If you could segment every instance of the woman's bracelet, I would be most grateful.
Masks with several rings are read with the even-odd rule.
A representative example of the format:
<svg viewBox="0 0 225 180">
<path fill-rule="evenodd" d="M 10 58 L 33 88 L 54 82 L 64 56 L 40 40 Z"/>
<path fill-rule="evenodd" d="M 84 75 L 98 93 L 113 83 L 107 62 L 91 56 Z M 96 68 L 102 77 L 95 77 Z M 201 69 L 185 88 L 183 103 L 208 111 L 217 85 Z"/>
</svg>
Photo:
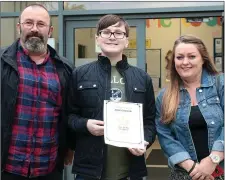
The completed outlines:
<svg viewBox="0 0 225 180">
<path fill-rule="evenodd" d="M 193 166 L 191 168 L 188 172 L 189 176 L 190 174 L 194 169 L 196 165 L 196 162 L 194 162 Z"/>
</svg>

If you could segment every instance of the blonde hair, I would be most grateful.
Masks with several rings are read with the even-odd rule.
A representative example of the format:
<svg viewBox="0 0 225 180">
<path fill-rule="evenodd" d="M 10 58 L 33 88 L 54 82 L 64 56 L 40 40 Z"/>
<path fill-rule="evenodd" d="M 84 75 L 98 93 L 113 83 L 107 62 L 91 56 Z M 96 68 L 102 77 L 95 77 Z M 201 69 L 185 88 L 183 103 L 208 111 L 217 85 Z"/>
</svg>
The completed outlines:
<svg viewBox="0 0 225 180">
<path fill-rule="evenodd" d="M 171 63 L 168 70 L 170 81 L 166 90 L 163 96 L 162 103 L 162 116 L 161 118 L 163 123 L 169 123 L 175 119 L 178 106 L 180 99 L 179 94 L 180 86 L 182 82 L 181 78 L 180 77 L 175 68 L 175 60 L 174 62 L 175 56 L 175 50 L 177 46 L 181 43 L 190 44 L 194 44 L 198 50 L 203 60 L 204 64 L 203 63 L 203 68 L 211 74 L 218 74 L 218 73 L 212 59 L 210 57 L 206 47 L 202 40 L 192 35 L 183 35 L 178 38 L 175 42 L 173 48 L 170 61 Z"/>
<path fill-rule="evenodd" d="M 172 52 L 173 51 L 169 50 L 166 55 L 165 57 L 166 65 L 165 67 L 166 71 L 166 80 L 169 80 L 170 79 L 169 75 L 169 71 L 171 64 L 171 58 Z"/>
</svg>

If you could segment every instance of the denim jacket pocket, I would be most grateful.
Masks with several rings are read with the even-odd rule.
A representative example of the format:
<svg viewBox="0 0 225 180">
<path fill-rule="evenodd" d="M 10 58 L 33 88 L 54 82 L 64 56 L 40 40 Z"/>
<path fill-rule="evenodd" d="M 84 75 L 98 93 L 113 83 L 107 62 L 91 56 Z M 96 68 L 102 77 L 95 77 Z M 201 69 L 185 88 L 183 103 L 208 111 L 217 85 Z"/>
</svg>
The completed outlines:
<svg viewBox="0 0 225 180">
<path fill-rule="evenodd" d="M 218 96 L 214 96 L 212 97 L 211 97 L 206 100 L 207 102 L 207 103 L 211 105 L 212 104 L 219 104 L 220 102 L 220 100 Z"/>
<path fill-rule="evenodd" d="M 206 99 L 207 105 L 209 106 L 208 108 L 211 115 L 213 119 L 218 121 L 219 120 L 220 120 L 221 124 L 223 120 L 223 112 L 222 108 L 220 104 L 220 100 L 218 96 L 216 95 L 217 96 L 213 96 Z M 219 116 L 219 119 L 218 118 Z"/>
</svg>

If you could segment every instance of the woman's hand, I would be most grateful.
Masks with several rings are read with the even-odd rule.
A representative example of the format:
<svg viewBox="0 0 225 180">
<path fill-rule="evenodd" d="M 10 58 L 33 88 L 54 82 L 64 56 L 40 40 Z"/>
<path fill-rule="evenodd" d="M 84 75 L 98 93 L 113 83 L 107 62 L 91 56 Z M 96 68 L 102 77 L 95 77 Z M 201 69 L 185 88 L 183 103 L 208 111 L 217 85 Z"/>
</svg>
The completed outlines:
<svg viewBox="0 0 225 180">
<path fill-rule="evenodd" d="M 214 180 L 214 177 L 210 174 L 206 173 L 200 164 L 196 163 L 195 167 L 189 175 L 192 177 L 192 180 L 206 180 L 204 179 L 210 180 Z"/>
<path fill-rule="evenodd" d="M 205 158 L 201 160 L 200 165 L 201 168 L 204 173 L 210 175 L 215 171 L 217 164 L 214 164 L 209 156 L 205 157 Z"/>
<path fill-rule="evenodd" d="M 204 172 L 202 170 L 199 164 L 194 162 L 193 160 L 189 159 L 188 159 L 184 161 L 178 164 L 178 165 L 186 170 L 192 178 L 192 180 L 214 180 L 213 176 L 209 175 L 208 175 Z"/>
</svg>

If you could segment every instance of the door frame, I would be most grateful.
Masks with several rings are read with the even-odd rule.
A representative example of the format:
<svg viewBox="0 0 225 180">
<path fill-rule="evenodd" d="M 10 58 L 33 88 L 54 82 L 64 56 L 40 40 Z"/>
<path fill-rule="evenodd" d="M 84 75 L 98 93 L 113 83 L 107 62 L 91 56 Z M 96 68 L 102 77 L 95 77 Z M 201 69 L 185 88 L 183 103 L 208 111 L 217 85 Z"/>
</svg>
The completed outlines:
<svg viewBox="0 0 225 180">
<path fill-rule="evenodd" d="M 76 38 L 75 35 L 74 31 L 75 29 L 84 28 L 95 28 L 97 23 L 97 20 L 93 20 L 95 19 L 86 21 L 82 20 L 78 20 L 66 21 L 65 26 L 65 35 L 66 33 L 65 42 L 65 56 L 70 60 L 74 60 L 75 54 L 75 44 L 74 42 Z M 146 56 L 145 51 L 146 27 L 146 23 L 145 19 L 129 19 L 127 21 L 130 27 L 136 27 L 136 45 L 137 57 L 136 55 L 137 61 L 137 67 L 141 68 L 141 69 L 145 70 L 145 62 Z M 96 56 L 96 61 L 97 59 L 97 54 Z"/>
</svg>

